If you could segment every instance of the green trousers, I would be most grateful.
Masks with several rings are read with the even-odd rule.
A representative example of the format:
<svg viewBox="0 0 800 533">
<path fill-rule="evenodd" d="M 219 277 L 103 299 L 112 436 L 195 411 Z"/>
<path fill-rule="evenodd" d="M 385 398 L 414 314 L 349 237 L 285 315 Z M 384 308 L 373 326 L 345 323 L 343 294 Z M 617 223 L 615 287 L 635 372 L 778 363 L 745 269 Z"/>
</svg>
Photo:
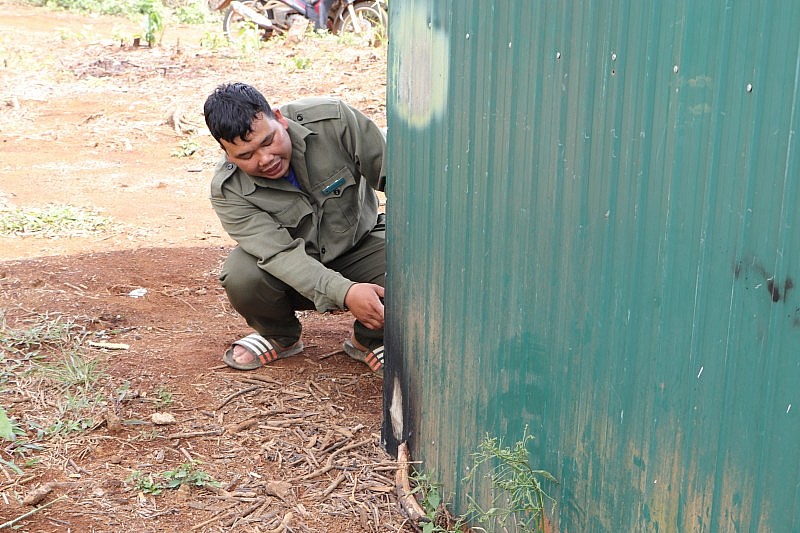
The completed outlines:
<svg viewBox="0 0 800 533">
<path fill-rule="evenodd" d="M 228 257 L 223 266 L 220 279 L 232 306 L 246 320 L 247 324 L 264 337 L 272 339 L 284 346 L 292 344 L 301 337 L 302 326 L 294 311 L 315 309 L 313 302 L 302 296 L 290 286 L 259 268 L 255 257 L 236 247 Z M 349 252 L 326 266 L 338 272 L 351 281 L 373 283 L 384 287 L 386 270 L 385 251 L 385 230 L 380 225 Z M 371 330 L 356 320 L 353 327 L 356 341 L 370 349 L 383 345 L 383 330 Z"/>
</svg>

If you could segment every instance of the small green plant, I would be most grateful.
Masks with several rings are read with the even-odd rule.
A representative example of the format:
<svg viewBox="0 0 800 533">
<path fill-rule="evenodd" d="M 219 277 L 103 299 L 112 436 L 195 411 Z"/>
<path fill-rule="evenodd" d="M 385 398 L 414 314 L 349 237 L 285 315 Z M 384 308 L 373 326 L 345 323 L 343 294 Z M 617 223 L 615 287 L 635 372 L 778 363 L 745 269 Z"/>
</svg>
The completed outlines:
<svg viewBox="0 0 800 533">
<path fill-rule="evenodd" d="M 46 428 L 45 432 L 45 436 L 67 435 L 71 433 L 80 433 L 94 426 L 96 422 L 92 419 L 80 419 L 76 420 L 64 419 L 59 419 Z"/>
<path fill-rule="evenodd" d="M 287 58 L 281 61 L 281 66 L 286 69 L 291 71 L 294 70 L 307 70 L 312 66 L 312 62 L 310 58 L 296 56 L 291 58 Z"/>
<path fill-rule="evenodd" d="M 144 17 L 144 38 L 150 47 L 155 46 L 163 34 L 164 30 L 164 19 L 161 11 L 164 7 L 159 0 L 142 0 L 139 6 L 140 11 Z"/>
<path fill-rule="evenodd" d="M 129 381 L 125 381 L 115 388 L 113 398 L 115 402 L 120 403 L 126 400 L 131 388 L 131 385 Z"/>
<path fill-rule="evenodd" d="M 135 489 L 143 493 L 157 495 L 161 494 L 163 491 L 163 487 L 160 483 L 156 482 L 151 474 L 145 474 L 138 470 L 134 470 L 126 481 L 132 484 Z"/>
<path fill-rule="evenodd" d="M 156 397 L 155 401 L 157 409 L 161 409 L 166 408 L 170 406 L 174 403 L 174 398 L 172 393 L 162 386 L 156 392 Z"/>
<path fill-rule="evenodd" d="M 264 45 L 264 41 L 262 37 L 262 30 L 254 23 L 247 22 L 239 25 L 235 32 L 232 44 L 238 49 L 241 54 L 246 54 L 261 49 Z"/>
<path fill-rule="evenodd" d="M 462 531 L 463 521 L 459 519 L 454 524 L 452 518 L 447 511 L 441 495 L 441 485 L 432 482 L 427 474 L 415 470 L 410 477 L 414 485 L 412 490 L 412 494 L 418 494 L 417 499 L 425 512 L 427 520 L 421 524 L 422 533 L 459 533 Z"/>
<path fill-rule="evenodd" d="M 218 32 L 206 32 L 200 39 L 199 43 L 201 47 L 207 49 L 216 50 L 228 46 L 228 41 L 226 37 Z"/>
<path fill-rule="evenodd" d="M 213 477 L 198 467 L 198 462 L 193 461 L 188 463 L 184 463 L 175 469 L 163 472 L 159 477 L 164 481 L 158 481 L 150 474 L 145 474 L 138 470 L 133 472 L 127 481 L 132 483 L 135 489 L 145 493 L 156 495 L 160 494 L 167 489 L 176 489 L 183 485 L 199 487 L 211 486 L 219 487 L 220 485 Z"/>
<path fill-rule="evenodd" d="M 200 149 L 200 145 L 196 141 L 189 139 L 184 139 L 179 144 L 179 148 L 171 154 L 174 157 L 189 157 L 196 153 Z"/>
<path fill-rule="evenodd" d="M 312 66 L 312 62 L 310 58 L 304 57 L 294 57 L 294 63 L 296 70 L 307 70 Z"/>
<path fill-rule="evenodd" d="M 545 502 L 551 502 L 555 507 L 555 501 L 542 487 L 540 479 L 559 483 L 549 472 L 532 468 L 530 462 L 526 444 L 534 437 L 527 433 L 527 425 L 521 440 L 509 447 L 504 446 L 501 438 L 490 438 L 488 434 L 479 446 L 478 452 L 472 455 L 475 460 L 474 467 L 464 480 L 468 482 L 473 481 L 476 473 L 488 467 L 489 471 L 484 475 L 491 480 L 493 496 L 492 502 L 488 509 L 482 507 L 473 499 L 470 504 L 468 513 L 472 520 L 487 527 L 492 532 L 498 525 L 506 531 L 529 532 L 543 531 Z"/>
<path fill-rule="evenodd" d="M 165 471 L 162 475 L 166 482 L 166 488 L 177 488 L 183 485 L 187 485 L 199 487 L 210 486 L 220 487 L 220 485 L 214 478 L 204 471 L 198 468 L 198 462 L 193 461 L 189 463 L 184 463 L 174 470 L 169 471 Z"/>
</svg>

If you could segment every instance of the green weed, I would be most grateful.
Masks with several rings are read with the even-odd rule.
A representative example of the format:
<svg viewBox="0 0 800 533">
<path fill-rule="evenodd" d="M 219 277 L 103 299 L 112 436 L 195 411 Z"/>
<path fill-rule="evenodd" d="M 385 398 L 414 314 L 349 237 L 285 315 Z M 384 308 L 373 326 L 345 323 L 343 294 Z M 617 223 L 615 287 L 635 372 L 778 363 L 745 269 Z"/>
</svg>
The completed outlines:
<svg viewBox="0 0 800 533">
<path fill-rule="evenodd" d="M 166 488 L 177 488 L 183 485 L 187 485 L 199 487 L 203 487 L 208 485 L 218 487 L 221 485 L 216 481 L 206 472 L 198 468 L 198 462 L 194 461 L 189 463 L 184 463 L 174 470 L 164 472 L 162 476 L 166 481 Z"/>
<path fill-rule="evenodd" d="M 166 408 L 170 406 L 174 403 L 174 398 L 172 393 L 162 386 L 156 392 L 156 396 L 155 403 L 157 409 L 162 409 Z"/>
<path fill-rule="evenodd" d="M 200 39 L 199 43 L 201 47 L 206 49 L 217 50 L 226 47 L 230 44 L 225 36 L 218 32 L 206 32 Z"/>
<path fill-rule="evenodd" d="M 39 372 L 47 379 L 61 385 L 64 390 L 79 389 L 85 392 L 91 391 L 98 382 L 106 377 L 102 362 L 99 358 L 89 359 L 79 352 L 68 352 L 61 355 L 60 359 L 51 362 L 37 363 Z"/>
<path fill-rule="evenodd" d="M 415 470 L 410 477 L 414 485 L 412 490 L 412 494 L 417 494 L 417 499 L 425 512 L 427 520 L 421 524 L 422 533 L 459 533 L 462 531 L 463 521 L 459 519 L 454 523 L 446 509 L 441 493 L 441 485 L 432 482 L 427 474 Z"/>
<path fill-rule="evenodd" d="M 475 460 L 474 467 L 463 481 L 472 482 L 477 472 L 488 470 L 484 477 L 491 479 L 493 498 L 489 507 L 485 508 L 472 499 L 468 510 L 471 520 L 488 527 L 491 532 L 498 526 L 509 532 L 537 532 L 543 530 L 545 502 L 550 502 L 554 508 L 556 502 L 542 487 L 542 480 L 558 483 L 555 477 L 546 471 L 532 468 L 526 445 L 534 437 L 528 434 L 526 425 L 522 439 L 509 447 L 503 446 L 502 438 L 486 436 L 473 456 Z"/>
<path fill-rule="evenodd" d="M 131 385 L 129 381 L 126 381 L 121 384 L 117 386 L 114 392 L 114 402 L 120 403 L 127 399 L 128 393 L 129 395 Z"/>
<path fill-rule="evenodd" d="M 163 493 L 163 486 L 154 480 L 152 474 L 145 474 L 138 470 L 134 470 L 125 482 L 132 483 L 134 489 L 142 493 L 157 495 Z"/>
<path fill-rule="evenodd" d="M 233 37 L 233 46 L 237 48 L 242 55 L 261 49 L 264 45 L 264 41 L 262 37 L 262 30 L 255 23 L 241 23 Z"/>
<path fill-rule="evenodd" d="M 75 420 L 61 419 L 57 420 L 47 427 L 44 436 L 49 437 L 60 435 L 62 436 L 72 433 L 77 433 L 82 432 L 92 427 L 96 424 L 95 419 L 81 419 Z"/>
<path fill-rule="evenodd" d="M 196 141 L 189 139 L 184 139 L 179 144 L 179 148 L 171 154 L 174 157 L 189 157 L 196 153 L 200 149 L 200 145 Z"/>
<path fill-rule="evenodd" d="M 133 472 L 126 481 L 131 483 L 136 490 L 149 494 L 158 495 L 168 489 L 176 489 L 183 485 L 199 487 L 211 486 L 219 487 L 220 485 L 213 477 L 198 467 L 198 462 L 195 461 L 187 463 L 183 463 L 175 469 L 163 472 L 156 478 L 151 474 L 146 474 L 138 470 Z"/>
<path fill-rule="evenodd" d="M 138 6 L 139 12 L 144 16 L 143 27 L 145 40 L 151 48 L 160 41 L 164 31 L 164 17 L 161 10 L 165 9 L 159 0 L 141 0 Z"/>
<path fill-rule="evenodd" d="M 549 502 L 555 507 L 555 500 L 542 488 L 542 480 L 559 483 L 549 472 L 532 468 L 526 444 L 534 438 L 527 433 L 527 426 L 521 440 L 509 447 L 504 446 L 501 438 L 492 438 L 487 434 L 473 455 L 474 465 L 463 481 L 467 483 L 475 482 L 477 473 L 484 472 L 483 477 L 490 480 L 492 488 L 492 500 L 486 509 L 471 498 L 466 516 L 456 518 L 449 513 L 441 492 L 441 485 L 433 483 L 426 474 L 416 471 L 410 476 L 414 486 L 412 490 L 427 516 L 420 525 L 423 533 L 459 533 L 465 530 L 467 522 L 473 525 L 471 531 L 502 531 L 506 533 L 533 533 L 543 531 L 545 506 Z"/>
<path fill-rule="evenodd" d="M 287 70 L 291 71 L 302 70 L 306 70 L 312 67 L 312 62 L 310 58 L 304 57 L 297 57 L 288 58 L 281 60 L 281 66 Z"/>
<path fill-rule="evenodd" d="M 20 353 L 27 356 L 44 348 L 62 349 L 75 346 L 82 337 L 82 331 L 75 323 L 58 316 L 52 318 L 47 314 L 38 315 L 26 321 L 27 327 L 17 328 L 12 328 L 7 325 L 4 315 L 0 314 L 0 348 L 12 353 Z"/>
<path fill-rule="evenodd" d="M 68 29 L 62 28 L 58 28 L 58 33 L 59 39 L 63 41 L 85 41 L 89 39 L 89 37 L 85 31 Z"/>
</svg>

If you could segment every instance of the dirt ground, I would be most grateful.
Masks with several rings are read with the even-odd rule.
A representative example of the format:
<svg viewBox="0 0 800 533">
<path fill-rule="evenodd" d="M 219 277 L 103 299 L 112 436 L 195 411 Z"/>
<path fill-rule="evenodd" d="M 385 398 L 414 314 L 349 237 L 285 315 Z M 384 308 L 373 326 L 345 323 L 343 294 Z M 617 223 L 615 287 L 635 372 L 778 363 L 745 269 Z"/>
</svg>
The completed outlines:
<svg viewBox="0 0 800 533">
<path fill-rule="evenodd" d="M 107 371 L 104 401 L 92 407 L 91 427 L 41 442 L 37 462 L 16 473 L 7 462 L 22 463 L 9 445 L 0 451 L 0 526 L 38 508 L 22 501 L 47 482 L 49 490 L 37 505 L 50 504 L 13 524 L 22 531 L 288 531 L 336 532 L 412 530 L 397 506 L 393 483 L 396 465 L 380 446 L 381 380 L 338 350 L 350 333 L 350 314 L 303 313 L 304 354 L 252 372 L 235 372 L 221 364 L 220 356 L 230 342 L 250 332 L 244 321 L 231 310 L 217 280 L 218 268 L 233 244 L 222 231 L 206 197 L 211 170 L 221 153 L 202 123 L 201 108 L 206 95 L 220 82 L 238 80 L 256 84 L 274 104 L 305 95 L 333 95 L 344 99 L 384 126 L 386 49 L 318 39 L 293 45 L 276 43 L 250 54 L 220 44 L 221 24 L 179 27 L 168 24 L 159 47 L 131 47 L 138 23 L 120 18 L 83 16 L 0 0 L 0 210 L 68 205 L 109 216 L 113 225 L 98 233 L 39 236 L 21 235 L 0 236 L 0 317 L 7 327 L 22 327 L 41 316 L 70 320 L 84 330 L 84 350 Z M 156 475 L 192 461 L 221 484 L 219 488 L 184 487 L 154 495 L 132 481 L 136 472 Z M 0 381 L 0 405 L 18 422 L 48 404 L 48 391 Z M 174 422 L 158 426 L 151 418 L 156 412 L 174 416 Z M 20 355 L 3 352 L 6 365 Z M 142 297 L 130 296 L 136 288 L 147 291 Z M 200 46 L 217 36 L 216 46 Z"/>
</svg>

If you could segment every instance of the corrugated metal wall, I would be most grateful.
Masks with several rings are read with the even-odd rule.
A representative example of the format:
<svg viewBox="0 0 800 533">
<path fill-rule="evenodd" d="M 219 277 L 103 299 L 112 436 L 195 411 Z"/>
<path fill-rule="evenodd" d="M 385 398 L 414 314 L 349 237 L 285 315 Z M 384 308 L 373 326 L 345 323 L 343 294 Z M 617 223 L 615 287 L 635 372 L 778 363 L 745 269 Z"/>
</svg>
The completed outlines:
<svg viewBox="0 0 800 533">
<path fill-rule="evenodd" d="M 407 437 L 422 468 L 444 484 L 450 500 L 461 512 L 469 489 L 461 482 L 485 433 L 513 444 L 527 426 L 536 439 L 529 448 L 535 465 L 554 473 L 561 485 L 548 487 L 559 502 L 553 522 L 561 531 L 799 531 L 800 519 L 800 286 L 799 176 L 800 2 L 740 0 L 676 1 L 406 0 L 390 2 L 391 34 L 389 70 L 389 276 L 385 437 L 390 448 Z M 485 485 L 474 490 L 478 498 L 487 498 Z"/>
</svg>

